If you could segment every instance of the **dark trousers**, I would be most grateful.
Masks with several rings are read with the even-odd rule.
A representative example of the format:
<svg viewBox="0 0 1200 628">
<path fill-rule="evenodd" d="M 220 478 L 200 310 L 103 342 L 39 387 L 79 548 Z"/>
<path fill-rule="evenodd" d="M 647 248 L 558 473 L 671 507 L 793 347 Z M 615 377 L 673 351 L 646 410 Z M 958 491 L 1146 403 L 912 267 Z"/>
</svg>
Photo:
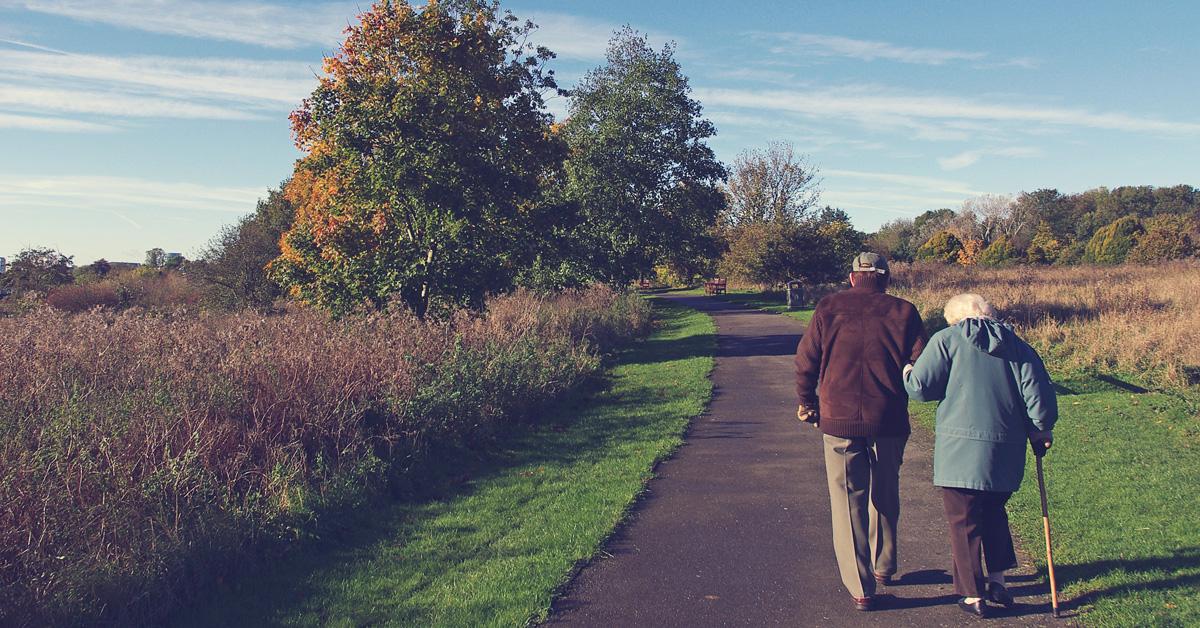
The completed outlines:
<svg viewBox="0 0 1200 628">
<path fill-rule="evenodd" d="M 989 573 L 1015 568 L 1017 564 L 1005 506 L 1012 494 L 1008 492 L 993 492 L 944 487 L 942 491 L 944 507 L 949 530 L 953 560 L 953 580 L 956 594 L 966 597 L 982 597 L 984 574 L 980 557 L 981 545 Z"/>
</svg>

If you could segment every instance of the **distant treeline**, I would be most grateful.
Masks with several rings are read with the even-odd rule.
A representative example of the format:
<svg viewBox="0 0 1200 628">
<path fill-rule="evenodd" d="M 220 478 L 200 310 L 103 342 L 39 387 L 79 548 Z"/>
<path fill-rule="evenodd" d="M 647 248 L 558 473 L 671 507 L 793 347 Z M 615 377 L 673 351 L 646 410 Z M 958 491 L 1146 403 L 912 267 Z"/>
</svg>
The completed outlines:
<svg viewBox="0 0 1200 628">
<path fill-rule="evenodd" d="M 1075 194 L 1063 194 L 1055 189 L 1041 189 L 1012 196 L 983 196 L 966 201 L 958 212 L 945 208 L 926 212 L 912 219 L 899 219 L 886 224 L 868 238 L 868 245 L 900 261 L 931 260 L 968 265 L 1002 265 L 1016 263 L 1055 264 L 1149 262 L 1194 257 L 1200 240 L 1200 190 L 1183 184 L 1169 187 L 1140 186 L 1102 187 Z"/>
</svg>

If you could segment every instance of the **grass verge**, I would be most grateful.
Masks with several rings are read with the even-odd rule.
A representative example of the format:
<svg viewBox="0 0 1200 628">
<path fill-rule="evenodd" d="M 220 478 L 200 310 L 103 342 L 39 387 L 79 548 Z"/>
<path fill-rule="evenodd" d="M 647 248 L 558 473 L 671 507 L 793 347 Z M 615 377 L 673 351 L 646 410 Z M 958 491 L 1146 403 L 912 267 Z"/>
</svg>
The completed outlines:
<svg viewBox="0 0 1200 628">
<path fill-rule="evenodd" d="M 814 309 L 812 305 L 800 309 L 792 310 L 787 307 L 785 294 L 781 292 L 763 291 L 748 289 L 732 289 L 723 294 L 712 297 L 725 301 L 780 314 L 806 323 L 810 322 Z M 673 293 L 689 295 L 705 295 L 702 287 L 687 290 L 673 291 Z"/>
<path fill-rule="evenodd" d="M 602 389 L 581 393 L 555 407 L 539 426 L 511 437 L 489 452 L 447 464 L 445 474 L 454 486 L 435 498 L 387 505 L 348 517 L 342 529 L 266 569 L 225 586 L 218 595 L 176 617 L 177 626 L 246 625 L 323 626 L 394 625 L 471 626 L 516 626 L 546 617 L 555 591 L 569 580 L 575 568 L 592 557 L 653 474 L 653 466 L 680 446 L 684 429 L 710 399 L 715 329 L 709 316 L 659 301 L 655 334 L 620 354 Z"/>
<path fill-rule="evenodd" d="M 1059 381 L 1061 418 L 1055 430 L 1055 444 L 1045 463 L 1057 580 L 1067 608 L 1081 611 L 1080 621 L 1087 626 L 1200 626 L 1200 503 L 1194 491 L 1200 484 L 1200 425 L 1197 420 L 1195 400 L 1179 394 L 1144 391 L 1110 376 L 1078 376 Z M 1044 545 L 1039 497 L 1034 462 L 1030 454 L 1022 487 L 1009 504 L 1010 520 L 1024 547 L 1045 574 Z M 932 430 L 936 404 L 911 404 L 912 413 L 919 422 Z"/>
</svg>

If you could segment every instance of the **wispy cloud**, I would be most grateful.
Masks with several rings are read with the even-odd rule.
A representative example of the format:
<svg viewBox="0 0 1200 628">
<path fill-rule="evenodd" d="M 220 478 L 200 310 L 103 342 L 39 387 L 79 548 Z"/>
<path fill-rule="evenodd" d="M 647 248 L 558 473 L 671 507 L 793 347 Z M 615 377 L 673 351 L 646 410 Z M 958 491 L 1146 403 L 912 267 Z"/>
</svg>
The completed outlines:
<svg viewBox="0 0 1200 628">
<path fill-rule="evenodd" d="M 37 177 L 0 175 L 0 209 L 38 207 L 81 208 L 110 212 L 134 209 L 151 209 L 159 211 L 167 209 L 237 213 L 246 213 L 252 211 L 263 190 L 256 188 L 222 187 L 183 182 L 161 182 L 137 178 L 98 176 L 45 176 Z"/>
<path fill-rule="evenodd" d="M 609 39 L 621 25 L 561 13 L 536 11 L 527 14 L 521 13 L 519 17 L 532 19 L 539 27 L 532 37 L 533 41 L 550 49 L 560 57 L 567 59 L 592 61 L 604 59 Z"/>
<path fill-rule="evenodd" d="M 162 34 L 235 42 L 271 48 L 298 48 L 308 46 L 332 46 L 336 44 L 343 29 L 357 13 L 357 4 L 348 2 L 326 3 L 299 7 L 283 3 L 248 2 L 196 2 L 192 0 L 108 0 L 102 3 L 91 0 L 0 0 L 0 7 L 22 9 L 84 21 Z"/>
<path fill-rule="evenodd" d="M 912 126 L 917 128 L 932 123 L 939 125 L 928 127 L 931 132 L 945 132 L 947 137 L 932 137 L 928 139 L 967 139 L 972 131 L 980 131 L 979 127 L 963 127 L 960 123 L 982 122 L 1088 128 L 1143 133 L 1194 135 L 1200 133 L 1200 123 L 1144 117 L 1117 112 L 1097 112 L 1083 108 L 1019 105 L 984 102 L 944 95 L 895 93 L 870 86 L 807 91 L 754 91 L 719 88 L 696 89 L 696 96 L 707 105 L 789 112 L 820 118 L 844 119 L 879 126 Z"/>
<path fill-rule="evenodd" d="M 117 130 L 115 126 L 79 120 L 40 116 L 13 114 L 0 112 L 0 128 L 29 130 L 49 132 L 71 133 L 78 132 L 104 132 Z"/>
<path fill-rule="evenodd" d="M 848 210 L 865 210 L 913 216 L 929 209 L 958 206 L 963 200 L 983 194 L 967 182 L 923 176 L 886 172 L 861 171 L 840 169 L 824 169 L 822 173 L 824 190 L 823 197 L 826 202 Z"/>
<path fill-rule="evenodd" d="M 756 38 L 777 41 L 771 52 L 787 54 L 809 54 L 826 57 L 844 57 L 866 61 L 887 60 L 910 64 L 941 65 L 956 61 L 979 61 L 989 56 L 982 52 L 902 46 L 886 42 L 856 39 L 838 36 L 808 33 L 755 33 Z"/>
<path fill-rule="evenodd" d="M 0 77 L 26 80 L 44 85 L 46 80 L 59 79 L 78 85 L 80 81 L 90 81 L 110 89 L 131 89 L 148 90 L 160 96 L 195 96 L 214 99 L 227 99 L 270 106 L 297 104 L 314 86 L 314 68 L 304 62 L 272 61 L 231 58 L 184 58 L 153 56 L 136 56 L 126 57 L 74 54 L 61 51 L 47 52 L 13 51 L 0 50 Z"/>
<path fill-rule="evenodd" d="M 115 129 L 114 120 L 145 118 L 244 120 L 278 117 L 299 103 L 314 85 L 313 70 L 307 63 L 226 58 L 185 58 L 154 56 L 123 57 L 72 53 L 21 42 L 22 49 L 0 49 L 0 126 L 67 132 Z M 74 116 L 79 119 L 45 117 L 47 112 Z"/>
<path fill-rule="evenodd" d="M 1022 157 L 1031 157 L 1040 155 L 1042 151 L 1033 147 L 1001 147 L 999 148 L 988 148 L 964 151 L 952 156 L 938 159 L 939 166 L 944 170 L 957 170 L 973 165 L 985 156 Z"/>
</svg>

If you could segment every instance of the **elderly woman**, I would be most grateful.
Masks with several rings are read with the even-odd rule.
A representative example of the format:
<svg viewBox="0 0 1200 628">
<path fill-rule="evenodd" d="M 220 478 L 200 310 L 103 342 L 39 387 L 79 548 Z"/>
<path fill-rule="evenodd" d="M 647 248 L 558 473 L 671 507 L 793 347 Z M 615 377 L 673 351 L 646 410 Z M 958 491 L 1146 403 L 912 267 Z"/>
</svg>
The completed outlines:
<svg viewBox="0 0 1200 628">
<path fill-rule="evenodd" d="M 934 464 L 934 485 L 941 486 L 953 557 L 953 579 L 960 608 L 982 618 L 991 614 L 985 599 L 1009 607 L 1014 600 L 1005 588 L 1004 572 L 1017 566 L 1005 506 L 1023 479 L 1027 438 L 1041 456 L 1050 445 L 1052 429 L 1058 415 L 1055 391 L 1040 356 L 1005 324 L 997 321 L 993 308 L 978 294 L 961 294 L 950 299 L 943 312 L 949 327 L 934 334 L 915 364 L 904 369 L 905 386 L 912 400 L 937 401 Z M 988 569 L 986 587 L 980 557 L 981 545 Z"/>
</svg>

